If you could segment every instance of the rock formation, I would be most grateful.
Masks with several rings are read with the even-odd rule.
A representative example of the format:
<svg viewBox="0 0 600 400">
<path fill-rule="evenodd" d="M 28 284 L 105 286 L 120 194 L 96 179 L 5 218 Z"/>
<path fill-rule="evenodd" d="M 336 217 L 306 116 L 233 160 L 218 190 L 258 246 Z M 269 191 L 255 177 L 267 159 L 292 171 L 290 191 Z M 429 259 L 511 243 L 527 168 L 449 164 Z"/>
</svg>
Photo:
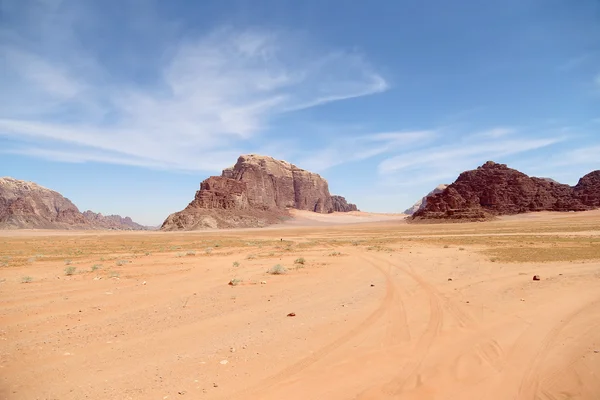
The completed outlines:
<svg viewBox="0 0 600 400">
<path fill-rule="evenodd" d="M 333 211 L 338 212 L 343 212 L 358 211 L 358 209 L 356 205 L 351 203 L 348 203 L 344 197 L 336 195 L 332 195 L 331 198 L 332 199 Z"/>
<path fill-rule="evenodd" d="M 596 170 L 582 177 L 574 188 L 574 192 L 575 196 L 580 202 L 586 206 L 596 208 L 600 207 L 600 170 Z"/>
<path fill-rule="evenodd" d="M 245 227 L 260 227 L 279 222 L 289 216 L 285 209 L 306 210 L 321 213 L 330 213 L 336 210 L 334 201 L 338 202 L 338 208 L 347 211 L 357 208 L 345 201 L 333 200 L 329 192 L 327 181 L 317 174 L 299 168 L 292 164 L 266 156 L 252 155 L 244 155 L 239 157 L 235 165 L 223 170 L 221 176 L 214 176 L 203 181 L 193 200 L 184 210 L 170 215 L 160 229 L 168 230 Z"/>
<path fill-rule="evenodd" d="M 450 185 L 446 184 L 440 184 L 434 189 L 408 209 L 404 211 L 404 214 L 411 215 L 412 215 L 419 210 L 425 207 L 427 203 L 427 198 L 432 195 L 435 194 L 440 193 Z"/>
<path fill-rule="evenodd" d="M 505 165 L 489 161 L 475 170 L 463 172 L 454 183 L 450 185 L 440 193 L 427 197 L 426 205 L 413 215 L 413 219 L 446 220 L 483 220 L 499 215 L 515 214 L 536 211 L 585 211 L 600 206 L 600 171 L 593 172 L 583 177 L 575 187 L 540 178 L 530 177 Z"/>
<path fill-rule="evenodd" d="M 43 187 L 34 183 L 6 177 L 0 179 L 0 229 L 131 229 L 139 229 L 140 225 L 136 224 L 129 218 L 122 218 L 118 216 L 105 217 L 88 211 L 83 215 L 72 202 L 57 192 Z"/>
<path fill-rule="evenodd" d="M 100 229 L 127 230 L 147 230 L 149 228 L 135 222 L 129 217 L 122 217 L 118 215 L 108 215 L 106 216 L 100 213 L 95 213 L 89 210 L 82 213 L 86 220 L 91 224 L 93 228 Z"/>
</svg>

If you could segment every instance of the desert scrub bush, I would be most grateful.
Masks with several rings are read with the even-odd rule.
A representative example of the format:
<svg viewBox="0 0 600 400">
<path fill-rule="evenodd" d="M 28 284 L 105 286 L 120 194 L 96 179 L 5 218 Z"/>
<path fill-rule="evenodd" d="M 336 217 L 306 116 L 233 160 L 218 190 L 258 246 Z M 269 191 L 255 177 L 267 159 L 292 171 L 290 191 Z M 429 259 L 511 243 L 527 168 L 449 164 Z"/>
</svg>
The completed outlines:
<svg viewBox="0 0 600 400">
<path fill-rule="evenodd" d="M 180 252 L 176 254 L 176 257 L 182 257 L 186 254 Z"/>
<path fill-rule="evenodd" d="M 460 252 L 461 251 L 464 251 L 466 249 L 463 247 L 459 247 Z"/>
<path fill-rule="evenodd" d="M 29 258 L 28 258 L 27 262 L 29 263 L 33 263 L 38 259 L 35 257 L 31 257 Z"/>
<path fill-rule="evenodd" d="M 91 267 L 91 271 L 93 272 L 103 267 L 102 266 L 101 264 L 95 264 Z"/>
<path fill-rule="evenodd" d="M 72 266 L 69 266 L 65 268 L 64 272 L 66 276 L 70 276 L 75 274 L 76 272 L 76 267 Z"/>
<path fill-rule="evenodd" d="M 284 274 L 287 272 L 287 269 L 283 266 L 279 264 L 277 264 L 269 269 L 267 272 L 268 273 L 273 275 L 277 275 Z"/>
<path fill-rule="evenodd" d="M 213 249 L 212 247 L 209 247 L 205 249 L 205 254 L 210 255 L 212 253 Z"/>
<path fill-rule="evenodd" d="M 221 246 L 220 243 L 215 243 L 214 246 L 215 248 L 219 248 Z"/>
<path fill-rule="evenodd" d="M 304 265 L 305 263 L 305 259 L 302 257 L 298 258 L 293 262 L 296 264 L 300 264 Z"/>
<path fill-rule="evenodd" d="M 358 241 L 353 241 L 351 242 L 352 246 L 359 246 L 360 242 Z"/>
<path fill-rule="evenodd" d="M 497 262 L 498 260 L 498 258 L 497 257 L 493 257 L 489 260 L 492 262 Z"/>
<path fill-rule="evenodd" d="M 116 263 L 117 266 L 122 266 L 127 264 L 130 262 L 127 260 L 117 260 Z"/>
<path fill-rule="evenodd" d="M 233 267 L 237 267 L 235 268 L 239 267 L 240 263 L 237 261 L 236 261 L 232 263 Z"/>
<path fill-rule="evenodd" d="M 196 251 L 192 250 L 186 252 L 186 256 L 194 256 L 196 255 Z"/>
<path fill-rule="evenodd" d="M 145 252 L 146 257 L 147 256 L 150 256 L 152 254 L 149 252 Z"/>
<path fill-rule="evenodd" d="M 340 256 L 343 254 L 340 252 L 333 252 L 328 255 L 330 256 Z"/>
<path fill-rule="evenodd" d="M 73 262 L 69 259 L 68 259 L 66 260 L 65 261 L 65 265 L 71 265 L 72 263 Z"/>
<path fill-rule="evenodd" d="M 21 283 L 31 283 L 33 281 L 33 277 L 29 276 L 25 276 L 21 278 Z"/>
<path fill-rule="evenodd" d="M 113 271 L 111 271 L 109 275 L 110 278 L 119 278 L 120 276 L 121 275 L 117 272 Z"/>
<path fill-rule="evenodd" d="M 230 280 L 229 285 L 234 286 L 236 286 L 242 283 L 243 281 L 243 280 L 236 278 Z"/>
<path fill-rule="evenodd" d="M 449 245 L 445 245 L 443 246 L 445 249 L 449 248 Z"/>
<path fill-rule="evenodd" d="M 252 260 L 256 259 L 256 256 L 252 254 L 249 255 L 245 258 L 248 260 Z"/>
</svg>

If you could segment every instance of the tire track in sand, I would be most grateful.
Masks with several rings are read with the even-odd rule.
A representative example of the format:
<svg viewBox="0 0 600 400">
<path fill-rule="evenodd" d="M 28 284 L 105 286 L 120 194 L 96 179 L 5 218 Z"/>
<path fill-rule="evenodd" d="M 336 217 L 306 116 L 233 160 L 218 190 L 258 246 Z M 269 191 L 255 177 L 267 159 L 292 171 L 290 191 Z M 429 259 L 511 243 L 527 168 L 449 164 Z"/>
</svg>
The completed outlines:
<svg viewBox="0 0 600 400">
<path fill-rule="evenodd" d="M 384 276 L 386 284 L 386 292 L 384 297 L 377 309 L 358 325 L 334 341 L 312 353 L 311 355 L 302 359 L 288 367 L 270 376 L 254 387 L 243 392 L 245 398 L 256 396 L 258 392 L 265 393 L 268 389 L 273 387 L 290 377 L 299 373 L 325 357 L 371 327 L 383 317 L 394 305 L 394 300 L 397 298 L 396 293 L 396 288 L 389 272 L 375 263 L 358 256 L 381 273 Z"/>
<path fill-rule="evenodd" d="M 543 397 L 539 397 L 542 378 L 541 370 L 544 365 L 545 360 L 558 340 L 562 331 L 577 318 L 590 311 L 594 311 L 596 307 L 600 306 L 600 299 L 590 302 L 570 313 L 558 323 L 547 333 L 533 358 L 530 362 L 521 382 L 519 389 L 519 399 L 539 399 L 537 398 L 551 399 L 554 397 L 547 392 L 543 393 Z M 578 342 L 583 337 L 596 330 L 590 329 L 579 334 L 575 337 L 571 337 L 567 342 Z M 544 380 L 547 380 L 559 373 L 561 371 L 556 371 L 548 375 Z M 588 323 L 593 325 L 598 323 L 597 319 L 592 318 Z"/>
<path fill-rule="evenodd" d="M 418 380 L 420 379 L 417 375 L 419 369 L 427 355 L 432 344 L 442 328 L 444 315 L 442 304 L 434 288 L 418 275 L 409 268 L 399 266 L 387 260 L 380 259 L 376 257 L 371 257 L 376 260 L 387 264 L 398 269 L 418 284 L 428 297 L 430 310 L 428 323 L 424 331 L 418 339 L 415 345 L 410 359 L 402 366 L 398 375 L 393 379 L 381 387 L 377 387 L 369 389 L 363 392 L 356 397 L 357 400 L 364 399 L 378 399 L 383 396 L 388 397 L 395 397 L 401 394 L 405 386 L 410 379 L 414 377 Z"/>
</svg>

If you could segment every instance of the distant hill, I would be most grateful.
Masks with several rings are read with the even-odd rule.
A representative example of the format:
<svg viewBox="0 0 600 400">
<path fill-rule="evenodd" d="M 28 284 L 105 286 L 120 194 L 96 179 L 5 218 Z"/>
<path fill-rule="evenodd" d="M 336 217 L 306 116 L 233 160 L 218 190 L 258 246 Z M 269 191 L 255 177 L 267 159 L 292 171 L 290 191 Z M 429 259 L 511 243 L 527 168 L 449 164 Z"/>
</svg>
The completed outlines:
<svg viewBox="0 0 600 400">
<path fill-rule="evenodd" d="M 128 217 L 123 218 L 115 215 L 105 216 L 88 211 L 81 213 L 77 207 L 68 199 L 57 192 L 46 188 L 32 182 L 23 181 L 8 177 L 0 178 L 0 229 L 108 229 L 131 230 L 141 230 L 147 228 L 134 222 Z"/>
<path fill-rule="evenodd" d="M 572 187 L 547 178 L 530 177 L 523 173 L 505 165 L 489 161 L 476 169 L 464 172 L 450 185 L 441 192 L 428 197 L 426 205 L 414 213 L 413 220 L 484 220 L 497 215 L 506 215 L 537 211 L 583 211 L 600 207 L 600 170 L 594 171 L 581 178 L 576 186 Z"/>
</svg>

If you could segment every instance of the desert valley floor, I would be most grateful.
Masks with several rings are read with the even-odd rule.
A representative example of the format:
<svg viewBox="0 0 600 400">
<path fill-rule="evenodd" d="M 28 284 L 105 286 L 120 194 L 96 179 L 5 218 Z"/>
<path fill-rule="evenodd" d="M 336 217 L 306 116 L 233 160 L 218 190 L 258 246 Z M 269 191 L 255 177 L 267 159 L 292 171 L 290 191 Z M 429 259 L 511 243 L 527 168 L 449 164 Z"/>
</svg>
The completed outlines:
<svg viewBox="0 0 600 400">
<path fill-rule="evenodd" d="M 316 221 L 300 215 L 289 224 L 266 229 L 211 232 L 134 232 L 0 231 L 0 399 L 273 399 L 600 399 L 600 211 L 580 213 L 544 213 L 507 217 L 494 222 L 454 224 L 407 224 L 398 217 L 380 218 L 358 213 L 352 216 L 320 216 Z M 269 274 L 278 263 L 288 270 L 285 274 Z"/>
</svg>

